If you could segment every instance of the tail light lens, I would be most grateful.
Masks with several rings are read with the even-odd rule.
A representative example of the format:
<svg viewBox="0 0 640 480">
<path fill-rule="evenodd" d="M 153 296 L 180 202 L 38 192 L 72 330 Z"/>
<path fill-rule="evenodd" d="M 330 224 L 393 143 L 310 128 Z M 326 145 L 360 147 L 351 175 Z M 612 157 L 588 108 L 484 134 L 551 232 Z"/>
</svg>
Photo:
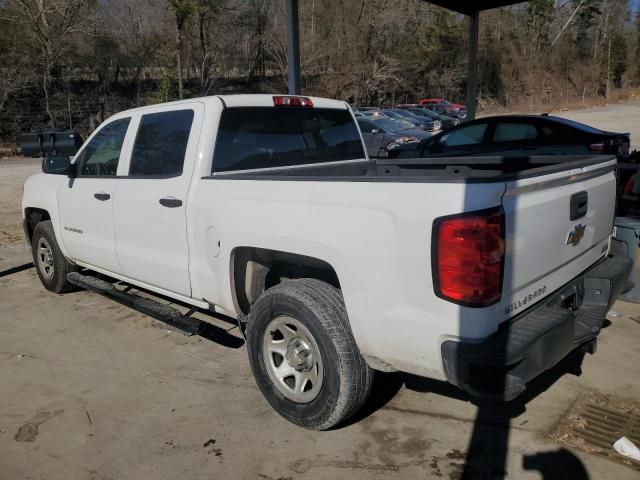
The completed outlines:
<svg viewBox="0 0 640 480">
<path fill-rule="evenodd" d="M 435 292 L 440 298 L 462 305 L 472 307 L 483 307 L 498 302 L 501 296 L 504 259 L 504 210 L 498 208 L 436 219 L 433 226 L 432 267 Z"/>
<path fill-rule="evenodd" d="M 273 96 L 274 106 L 294 106 L 309 107 L 313 107 L 313 103 L 311 99 L 307 97 L 295 96 Z"/>
<path fill-rule="evenodd" d="M 606 144 L 604 143 L 595 143 L 590 145 L 589 146 L 589 150 L 593 152 L 597 152 L 602 153 L 600 152 L 605 152 L 606 146 Z"/>
</svg>

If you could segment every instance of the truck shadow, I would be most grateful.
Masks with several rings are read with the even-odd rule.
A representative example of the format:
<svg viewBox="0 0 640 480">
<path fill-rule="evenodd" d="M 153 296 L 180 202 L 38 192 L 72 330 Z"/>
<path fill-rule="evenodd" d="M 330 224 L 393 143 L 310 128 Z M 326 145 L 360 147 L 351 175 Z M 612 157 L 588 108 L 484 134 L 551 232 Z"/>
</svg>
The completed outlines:
<svg viewBox="0 0 640 480">
<path fill-rule="evenodd" d="M 449 383 L 402 373 L 379 373 L 376 377 L 371 397 L 359 414 L 350 420 L 348 424 L 354 424 L 372 415 L 379 410 L 387 409 L 400 413 L 438 417 L 444 415 L 421 410 L 412 410 L 390 404 L 402 388 L 421 393 L 429 393 L 460 401 L 472 403 L 478 407 L 476 418 L 467 420 L 472 426 L 462 473 L 457 478 L 467 480 L 492 480 L 507 478 L 508 444 L 512 421 L 524 413 L 529 402 L 547 390 L 563 376 L 568 374 L 580 376 L 584 353 L 576 351 L 566 357 L 555 366 L 527 384 L 527 390 L 520 396 L 511 402 L 502 402 L 477 399 Z M 548 451 L 522 456 L 522 466 L 523 470 L 540 472 L 542 480 L 560 479 L 589 480 L 589 475 L 579 458 L 569 451 L 562 448 L 555 451 Z M 449 416 L 454 420 L 467 421 L 463 418 L 456 418 L 453 414 Z"/>
<path fill-rule="evenodd" d="M 518 417 L 525 412 L 528 403 L 549 388 L 563 376 L 569 374 L 579 377 L 582 373 L 581 366 L 585 353 L 576 351 L 565 358 L 553 368 L 545 372 L 527 384 L 527 389 L 521 396 L 510 402 L 484 402 L 475 398 L 449 383 L 428 378 L 402 373 L 386 373 L 376 372 L 372 393 L 367 402 L 359 412 L 347 422 L 344 426 L 355 424 L 369 417 L 379 410 L 387 408 L 395 408 L 388 405 L 398 394 L 403 387 L 414 392 L 434 394 L 457 400 L 471 403 L 479 407 L 491 406 L 491 411 L 494 415 L 485 416 L 484 420 L 491 420 L 487 423 L 494 426 L 500 424 L 498 420 L 506 416 L 510 419 Z M 428 412 L 417 412 L 413 413 L 422 413 L 428 416 Z"/>
</svg>

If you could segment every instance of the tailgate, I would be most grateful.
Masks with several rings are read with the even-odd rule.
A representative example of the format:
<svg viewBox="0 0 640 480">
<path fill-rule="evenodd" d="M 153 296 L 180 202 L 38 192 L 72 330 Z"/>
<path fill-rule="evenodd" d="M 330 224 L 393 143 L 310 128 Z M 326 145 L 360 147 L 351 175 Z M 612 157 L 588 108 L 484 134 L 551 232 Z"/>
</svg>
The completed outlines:
<svg viewBox="0 0 640 480">
<path fill-rule="evenodd" d="M 605 157 L 602 162 L 579 168 L 574 168 L 559 172 L 507 182 L 503 205 L 505 211 L 506 243 L 502 304 L 505 319 L 510 318 L 564 285 L 592 265 L 607 253 L 609 237 L 612 232 L 616 195 L 615 160 Z"/>
</svg>

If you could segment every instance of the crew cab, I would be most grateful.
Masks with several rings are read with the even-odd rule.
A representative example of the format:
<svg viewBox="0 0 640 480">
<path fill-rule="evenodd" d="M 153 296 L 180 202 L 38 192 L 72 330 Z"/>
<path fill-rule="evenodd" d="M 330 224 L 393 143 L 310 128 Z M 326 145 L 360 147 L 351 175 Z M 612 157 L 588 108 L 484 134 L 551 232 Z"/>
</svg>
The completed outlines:
<svg viewBox="0 0 640 480">
<path fill-rule="evenodd" d="M 527 382 L 578 348 L 592 350 L 607 310 L 627 284 L 631 261 L 610 253 L 616 186 L 614 157 L 534 157 L 506 165 L 498 157 L 369 160 L 354 115 L 346 102 L 319 98 L 279 95 L 210 96 L 119 112 L 104 122 L 70 158 L 53 142 L 47 142 L 42 172 L 27 179 L 22 205 L 26 236 L 31 243 L 35 266 L 45 288 L 58 293 L 69 291 L 81 276 L 96 272 L 184 303 L 235 317 L 246 337 L 249 361 L 259 388 L 276 411 L 297 425 L 320 430 L 332 427 L 354 414 L 368 398 L 375 370 L 405 372 L 449 382 L 476 396 L 510 400 L 524 392 Z"/>
</svg>

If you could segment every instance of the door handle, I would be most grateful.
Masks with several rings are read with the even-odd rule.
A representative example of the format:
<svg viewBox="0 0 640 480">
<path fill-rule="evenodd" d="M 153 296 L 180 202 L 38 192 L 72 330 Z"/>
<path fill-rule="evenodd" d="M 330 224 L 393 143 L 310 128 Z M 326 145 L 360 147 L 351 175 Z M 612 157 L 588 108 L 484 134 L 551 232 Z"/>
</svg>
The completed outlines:
<svg viewBox="0 0 640 480">
<path fill-rule="evenodd" d="M 93 197 L 100 201 L 105 201 L 109 200 L 111 196 L 107 193 L 95 193 Z"/>
<path fill-rule="evenodd" d="M 161 198 L 158 202 L 163 206 L 169 208 L 176 208 L 182 206 L 182 200 L 168 197 L 169 198 Z"/>
</svg>

